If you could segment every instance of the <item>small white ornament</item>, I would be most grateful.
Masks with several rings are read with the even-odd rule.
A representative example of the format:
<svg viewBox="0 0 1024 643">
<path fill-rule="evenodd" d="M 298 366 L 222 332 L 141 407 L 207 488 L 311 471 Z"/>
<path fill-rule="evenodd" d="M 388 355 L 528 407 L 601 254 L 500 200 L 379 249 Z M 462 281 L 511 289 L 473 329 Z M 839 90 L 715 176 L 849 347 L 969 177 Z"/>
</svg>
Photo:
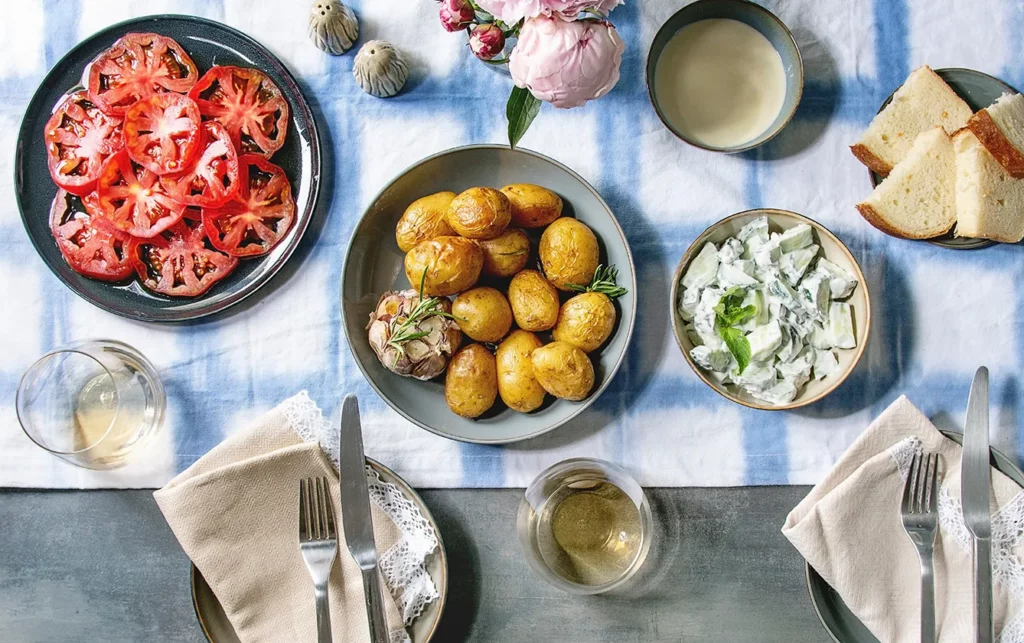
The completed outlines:
<svg viewBox="0 0 1024 643">
<path fill-rule="evenodd" d="M 401 90 L 408 77 L 408 67 L 401 53 L 388 42 L 379 40 L 373 40 L 364 44 L 356 55 L 353 68 L 353 74 L 357 82 L 362 89 L 373 96 L 384 98 L 393 96 Z"/>
<path fill-rule="evenodd" d="M 359 28 L 358 21 L 353 11 L 341 2 L 334 0 L 317 0 L 312 6 L 309 25 L 309 35 L 315 46 L 324 51 L 334 55 L 341 55 L 350 49 L 358 38 Z"/>
</svg>

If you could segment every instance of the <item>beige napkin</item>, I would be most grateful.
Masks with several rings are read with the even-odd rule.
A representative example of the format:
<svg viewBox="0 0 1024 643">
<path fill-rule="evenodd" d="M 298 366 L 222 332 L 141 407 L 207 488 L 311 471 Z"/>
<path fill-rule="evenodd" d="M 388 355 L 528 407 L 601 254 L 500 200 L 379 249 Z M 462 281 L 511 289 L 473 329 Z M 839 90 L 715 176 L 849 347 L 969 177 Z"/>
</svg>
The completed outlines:
<svg viewBox="0 0 1024 643">
<path fill-rule="evenodd" d="M 338 503 L 338 476 L 316 443 L 303 443 L 278 407 L 223 442 L 153 495 L 180 544 L 211 586 L 243 643 L 294 641 L 298 643 L 317 641 L 313 583 L 298 548 L 298 499 L 299 479 L 310 476 L 329 476 L 333 500 Z M 349 643 L 369 642 L 360 571 L 348 553 L 338 514 L 339 554 L 330 577 L 330 606 L 334 641 Z M 378 554 L 388 550 L 399 538 L 399 530 L 387 516 L 371 505 Z M 384 591 L 386 614 L 393 640 L 404 640 L 401 617 L 392 595 Z"/>
<path fill-rule="evenodd" d="M 925 450 L 940 452 L 944 473 L 940 495 L 940 526 L 935 549 L 935 589 L 937 630 L 940 643 L 973 642 L 973 576 L 969 538 L 960 513 L 960 446 L 941 435 L 924 415 L 903 396 L 874 421 L 842 457 L 821 483 L 789 514 L 782 532 L 882 643 L 915 643 L 920 640 L 920 567 L 917 552 L 902 527 L 900 515 L 903 481 L 895 455 L 911 454 L 916 438 Z M 1024 516 L 1021 488 L 1003 474 L 992 470 L 994 612 L 997 635 L 1002 631 L 1003 642 L 1022 640 L 1021 615 L 1022 553 L 1020 523 Z"/>
</svg>

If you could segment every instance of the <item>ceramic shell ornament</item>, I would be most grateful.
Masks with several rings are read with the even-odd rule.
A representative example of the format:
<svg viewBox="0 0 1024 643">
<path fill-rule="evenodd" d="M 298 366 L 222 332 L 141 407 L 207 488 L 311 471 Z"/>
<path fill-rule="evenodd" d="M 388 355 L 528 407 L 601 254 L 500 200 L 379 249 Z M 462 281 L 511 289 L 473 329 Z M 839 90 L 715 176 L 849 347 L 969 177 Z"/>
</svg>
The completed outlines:
<svg viewBox="0 0 1024 643">
<path fill-rule="evenodd" d="M 353 11 L 342 3 L 335 0 L 317 0 L 313 5 L 311 10 L 309 28 L 309 35 L 314 44 L 320 49 L 334 55 L 341 55 L 350 49 L 358 38 L 359 28 L 358 21 Z"/>
<path fill-rule="evenodd" d="M 357 82 L 363 90 L 374 96 L 384 98 L 397 94 L 402 88 L 408 77 L 408 67 L 400 51 L 387 42 L 379 40 L 373 40 L 363 45 L 356 56 L 353 69 L 353 74 Z"/>
</svg>

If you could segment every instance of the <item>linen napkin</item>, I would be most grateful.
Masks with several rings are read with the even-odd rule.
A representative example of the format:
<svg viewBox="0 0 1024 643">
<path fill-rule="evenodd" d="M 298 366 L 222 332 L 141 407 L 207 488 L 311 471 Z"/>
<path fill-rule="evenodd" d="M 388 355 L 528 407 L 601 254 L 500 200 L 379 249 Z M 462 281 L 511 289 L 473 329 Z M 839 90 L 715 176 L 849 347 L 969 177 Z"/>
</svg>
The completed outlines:
<svg viewBox="0 0 1024 643">
<path fill-rule="evenodd" d="M 245 429 L 235 433 L 153 495 L 184 551 L 200 570 L 224 608 L 242 643 L 312 642 L 317 640 L 313 583 L 298 548 L 298 499 L 299 479 L 312 476 L 328 476 L 333 502 L 338 503 L 338 476 L 316 442 L 304 442 L 289 423 L 281 405 L 267 413 Z M 334 640 L 349 643 L 370 643 L 360 571 L 348 553 L 338 513 L 339 554 L 330 576 L 330 608 Z M 400 531 L 387 515 L 371 504 L 377 553 L 385 552 L 399 539 Z M 384 592 L 385 611 L 392 641 L 407 641 L 398 607 L 389 592 Z"/>
<path fill-rule="evenodd" d="M 935 547 L 935 595 L 938 642 L 945 643 L 973 641 L 973 578 L 970 535 L 964 523 L 960 501 L 960 446 L 943 436 L 905 396 L 900 398 L 875 420 L 840 459 L 834 468 L 788 516 L 782 532 L 818 573 L 837 591 L 853 612 L 882 643 L 915 643 L 920 640 L 920 567 L 917 551 L 903 530 L 900 514 L 903 486 L 912 453 L 918 448 L 940 453 L 942 477 L 938 503 L 940 524 Z M 994 615 L 997 633 L 1003 643 L 1023 642 L 1024 566 L 1021 562 L 1024 519 L 1024 495 L 1013 481 L 993 469 L 991 499 L 993 542 Z"/>
</svg>

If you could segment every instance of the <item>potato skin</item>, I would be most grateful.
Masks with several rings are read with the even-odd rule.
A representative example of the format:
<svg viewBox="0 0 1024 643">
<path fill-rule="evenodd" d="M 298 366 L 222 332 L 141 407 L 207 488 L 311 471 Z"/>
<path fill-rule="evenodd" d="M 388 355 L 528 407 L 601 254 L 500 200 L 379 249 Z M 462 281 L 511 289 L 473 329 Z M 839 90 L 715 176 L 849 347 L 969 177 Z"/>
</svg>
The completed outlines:
<svg viewBox="0 0 1024 643">
<path fill-rule="evenodd" d="M 441 236 L 420 243 L 407 253 L 404 264 L 407 277 L 413 289 L 419 290 L 424 271 L 426 275 L 423 285 L 424 294 L 432 296 L 445 296 L 452 295 L 472 287 L 478 281 L 483 265 L 483 252 L 474 241 L 455 236 Z"/>
<path fill-rule="evenodd" d="M 498 394 L 497 372 L 495 357 L 481 344 L 472 344 L 463 348 L 453 355 L 448 365 L 445 383 L 445 399 L 451 410 L 458 415 L 468 418 L 476 418 L 491 408 Z"/>
<path fill-rule="evenodd" d="M 593 387 L 595 379 L 594 368 L 588 356 L 581 350 L 565 342 L 555 341 L 533 351 L 531 358 L 534 375 L 544 389 L 557 398 L 575 401 L 585 399 Z"/>
<path fill-rule="evenodd" d="M 452 312 L 460 329 L 472 339 L 481 342 L 497 342 L 507 335 L 512 324 L 513 316 L 508 302 L 502 292 L 490 287 L 477 287 L 463 292 L 456 297 L 452 305 Z"/>
<path fill-rule="evenodd" d="M 543 187 L 531 184 L 512 184 L 504 187 L 500 190 L 509 199 L 511 206 L 512 225 L 525 228 L 535 228 L 547 226 L 562 215 L 563 205 L 562 199 L 555 193 Z"/>
<path fill-rule="evenodd" d="M 510 334 L 498 347 L 496 353 L 498 391 L 501 398 L 510 409 L 525 413 L 535 410 L 543 404 L 546 392 L 533 374 L 532 352 L 542 346 L 542 341 L 532 333 L 517 329 Z"/>
<path fill-rule="evenodd" d="M 508 229 L 497 238 L 477 241 L 484 253 L 483 274 L 502 278 L 513 276 L 524 268 L 529 258 L 530 248 L 530 241 L 526 233 L 519 229 Z"/>
<path fill-rule="evenodd" d="M 552 331 L 552 336 L 554 340 L 568 343 L 587 353 L 594 351 L 602 345 L 612 333 L 617 315 L 614 305 L 609 297 L 599 292 L 586 292 L 573 297 L 562 305 L 557 322 Z"/>
<path fill-rule="evenodd" d="M 515 275 L 509 284 L 508 293 L 509 302 L 517 325 L 524 330 L 535 332 L 551 329 L 557 323 L 560 303 L 557 289 L 538 271 L 524 270 Z"/>
<path fill-rule="evenodd" d="M 473 187 L 457 195 L 449 207 L 447 217 L 449 225 L 461 236 L 473 239 L 492 239 L 501 235 L 508 226 L 511 219 L 511 210 L 508 198 L 496 189 L 484 187 Z"/>
<path fill-rule="evenodd" d="M 539 246 L 539 254 L 546 278 L 560 290 L 568 291 L 570 284 L 586 286 L 592 279 L 599 262 L 599 249 L 597 239 L 589 227 L 575 219 L 569 218 L 559 218 L 546 228 L 542 235 Z"/>
<path fill-rule="evenodd" d="M 407 252 L 423 241 L 440 236 L 451 236 L 456 234 L 448 223 L 447 214 L 451 201 L 456 197 L 455 192 L 445 191 L 422 197 L 412 202 L 405 210 L 396 227 L 396 240 L 399 247 L 403 252 Z"/>
</svg>

